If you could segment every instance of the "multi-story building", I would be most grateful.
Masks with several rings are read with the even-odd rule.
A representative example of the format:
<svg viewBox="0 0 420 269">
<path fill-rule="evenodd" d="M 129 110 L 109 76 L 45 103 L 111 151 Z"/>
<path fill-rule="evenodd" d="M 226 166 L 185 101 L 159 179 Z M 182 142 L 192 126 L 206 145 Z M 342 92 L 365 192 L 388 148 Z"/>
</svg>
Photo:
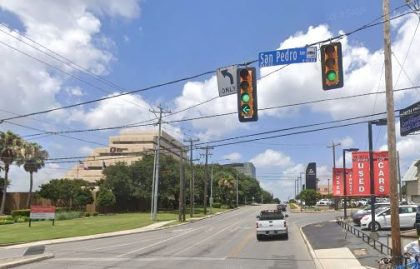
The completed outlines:
<svg viewBox="0 0 420 269">
<path fill-rule="evenodd" d="M 256 170 L 254 165 L 250 162 L 246 162 L 244 163 L 233 163 L 222 165 L 224 166 L 233 168 L 239 172 L 244 174 L 250 177 L 255 178 L 256 178 Z"/>
<path fill-rule="evenodd" d="M 406 195 L 406 199 L 409 201 L 415 202 L 416 203 L 420 203 L 420 160 L 415 160 L 411 165 L 407 171 L 404 175 L 402 181 L 405 182 Z"/>
<path fill-rule="evenodd" d="M 100 180 L 103 176 L 102 171 L 106 166 L 112 165 L 118 162 L 125 162 L 128 164 L 139 160 L 146 154 L 154 154 L 157 144 L 158 136 L 157 132 L 149 131 L 138 133 L 126 133 L 116 136 L 111 136 L 109 139 L 109 146 L 95 149 L 88 157 L 82 160 L 69 171 L 66 173 L 65 178 L 76 179 L 83 179 L 92 182 Z M 181 150 L 184 147 L 183 144 L 165 132 L 162 132 L 160 142 L 160 154 L 171 155 L 179 159 Z"/>
</svg>

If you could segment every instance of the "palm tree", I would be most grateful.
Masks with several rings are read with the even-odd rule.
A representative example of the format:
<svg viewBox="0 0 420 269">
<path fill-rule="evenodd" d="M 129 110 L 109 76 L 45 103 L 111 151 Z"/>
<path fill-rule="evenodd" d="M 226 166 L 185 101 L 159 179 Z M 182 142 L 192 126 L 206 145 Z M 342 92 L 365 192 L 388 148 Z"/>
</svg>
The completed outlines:
<svg viewBox="0 0 420 269">
<path fill-rule="evenodd" d="M 8 176 L 9 168 L 12 163 L 17 160 L 20 155 L 20 149 L 23 141 L 20 136 L 10 131 L 5 132 L 0 132 L 0 160 L 3 162 L 4 166 L 5 175 L 3 185 L 3 195 L 0 210 L 0 215 L 4 214 L 4 210 L 6 198 L 8 182 Z"/>
<path fill-rule="evenodd" d="M 234 177 L 231 173 L 223 171 L 216 175 L 218 185 L 221 198 L 223 203 L 229 203 L 230 206 L 232 202 L 232 197 L 233 191 L 235 187 L 235 181 Z"/>
<path fill-rule="evenodd" d="M 30 182 L 29 195 L 27 201 L 27 208 L 30 208 L 32 201 L 33 179 L 33 173 L 36 173 L 40 169 L 45 166 L 45 161 L 48 157 L 48 152 L 42 149 L 42 146 L 36 143 L 24 143 L 21 150 L 22 156 L 16 161 L 18 165 L 23 165 L 25 171 L 30 173 Z"/>
</svg>

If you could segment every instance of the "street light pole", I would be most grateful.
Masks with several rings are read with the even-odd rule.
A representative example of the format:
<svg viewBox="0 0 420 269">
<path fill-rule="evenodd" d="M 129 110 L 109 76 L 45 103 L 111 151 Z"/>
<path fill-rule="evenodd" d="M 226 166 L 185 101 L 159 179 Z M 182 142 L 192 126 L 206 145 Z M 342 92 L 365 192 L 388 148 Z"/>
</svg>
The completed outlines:
<svg viewBox="0 0 420 269">
<path fill-rule="evenodd" d="M 368 124 L 368 129 L 369 151 L 369 162 L 370 180 L 370 184 L 371 206 L 371 221 L 372 219 L 371 231 L 372 233 L 376 231 L 375 216 L 375 206 L 374 206 L 376 198 L 375 195 L 375 190 L 374 169 L 373 151 L 372 132 L 372 124 L 377 125 L 386 125 L 386 119 L 380 119 L 378 120 L 369 121 Z"/>
<path fill-rule="evenodd" d="M 344 203 L 343 208 L 344 206 L 344 219 L 347 219 L 347 195 L 346 180 L 346 176 L 345 153 L 348 152 L 358 151 L 360 149 L 356 148 L 350 148 L 348 149 L 343 149 L 343 176 L 344 194 Z"/>
</svg>

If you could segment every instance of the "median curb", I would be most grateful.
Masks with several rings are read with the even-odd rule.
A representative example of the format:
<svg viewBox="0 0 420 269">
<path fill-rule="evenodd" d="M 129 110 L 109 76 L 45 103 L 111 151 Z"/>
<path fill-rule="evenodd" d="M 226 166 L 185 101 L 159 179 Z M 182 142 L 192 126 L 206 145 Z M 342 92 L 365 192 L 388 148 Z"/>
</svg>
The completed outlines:
<svg viewBox="0 0 420 269">
<path fill-rule="evenodd" d="M 50 253 L 45 253 L 45 254 L 29 256 L 27 256 L 12 258 L 0 259 L 0 269 L 8 268 L 12 268 L 18 266 L 36 262 L 52 258 L 54 258 L 54 254 Z"/>
</svg>

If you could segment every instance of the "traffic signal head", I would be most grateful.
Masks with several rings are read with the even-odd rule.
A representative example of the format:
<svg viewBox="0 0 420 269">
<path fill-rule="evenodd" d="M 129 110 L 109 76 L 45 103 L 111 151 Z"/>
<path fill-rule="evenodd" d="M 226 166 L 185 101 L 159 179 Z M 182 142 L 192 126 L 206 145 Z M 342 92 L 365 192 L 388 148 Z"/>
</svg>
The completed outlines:
<svg viewBox="0 0 420 269">
<path fill-rule="evenodd" d="M 256 83 L 256 69 L 252 67 L 245 68 L 238 68 L 237 70 L 238 92 L 237 90 L 238 112 L 239 122 L 256 121 L 258 120 L 257 90 Z"/>
<path fill-rule="evenodd" d="M 344 82 L 343 79 L 342 54 L 341 45 L 340 41 L 335 43 L 332 43 L 321 46 L 321 58 L 322 80 L 322 85 L 324 90 L 328 90 L 343 87 Z"/>
</svg>

